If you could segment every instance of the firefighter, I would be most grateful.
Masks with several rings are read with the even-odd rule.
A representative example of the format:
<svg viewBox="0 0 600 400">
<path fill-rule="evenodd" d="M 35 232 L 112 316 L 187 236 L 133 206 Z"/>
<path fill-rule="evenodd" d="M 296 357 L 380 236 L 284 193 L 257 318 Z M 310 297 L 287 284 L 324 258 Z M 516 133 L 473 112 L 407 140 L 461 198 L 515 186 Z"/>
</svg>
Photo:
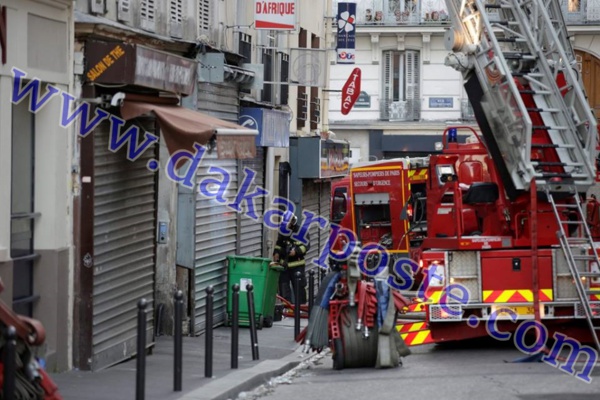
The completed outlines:
<svg viewBox="0 0 600 400">
<path fill-rule="evenodd" d="M 592 237 L 595 241 L 600 239 L 600 204 L 594 194 L 591 194 L 588 200 L 586 208 L 586 221 L 589 227 Z"/>
<path fill-rule="evenodd" d="M 298 232 L 299 227 L 297 221 L 297 217 L 290 211 L 286 211 L 282 218 L 282 222 L 290 233 L 286 235 L 280 232 L 274 249 L 273 260 L 283 266 L 284 268 L 280 275 L 279 287 L 281 296 L 291 302 L 293 301 L 293 292 L 290 287 L 290 283 L 295 290 L 296 280 L 296 271 L 301 271 L 300 292 L 300 304 L 306 303 L 306 285 L 307 283 L 305 273 L 306 267 L 305 256 L 310 247 L 310 239 L 308 231 L 306 237 L 306 243 L 293 239 L 292 234 Z"/>
</svg>

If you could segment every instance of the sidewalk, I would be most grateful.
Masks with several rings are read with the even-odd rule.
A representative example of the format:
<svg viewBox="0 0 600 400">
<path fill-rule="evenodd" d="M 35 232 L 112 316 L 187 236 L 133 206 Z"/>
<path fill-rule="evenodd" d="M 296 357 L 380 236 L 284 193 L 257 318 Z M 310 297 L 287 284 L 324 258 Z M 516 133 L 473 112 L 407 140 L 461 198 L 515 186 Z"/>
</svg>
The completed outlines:
<svg viewBox="0 0 600 400">
<path fill-rule="evenodd" d="M 257 331 L 260 359 L 253 362 L 250 343 L 250 333 L 248 328 L 240 328 L 238 370 L 230 370 L 230 339 L 231 327 L 220 327 L 214 330 L 213 371 L 213 378 L 204 378 L 204 336 L 183 338 L 183 392 L 173 392 L 173 338 L 168 336 L 158 337 L 152 353 L 146 357 L 146 400 L 203 400 L 213 399 L 217 400 L 234 399 L 240 392 L 250 390 L 291 369 L 310 356 L 299 351 L 299 345 L 293 341 L 294 325 L 294 318 L 287 318 L 280 322 L 275 322 L 272 328 L 265 328 Z M 73 371 L 51 375 L 65 400 L 135 400 L 136 368 L 136 360 L 132 359 L 102 371 L 94 372 Z M 306 326 L 307 320 L 302 319 L 302 326 Z"/>
</svg>

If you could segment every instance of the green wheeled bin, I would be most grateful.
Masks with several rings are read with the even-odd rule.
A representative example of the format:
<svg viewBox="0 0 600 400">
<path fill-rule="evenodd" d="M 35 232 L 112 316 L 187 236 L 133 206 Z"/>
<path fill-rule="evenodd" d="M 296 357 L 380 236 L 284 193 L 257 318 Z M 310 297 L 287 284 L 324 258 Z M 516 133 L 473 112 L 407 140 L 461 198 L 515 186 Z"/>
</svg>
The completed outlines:
<svg viewBox="0 0 600 400">
<path fill-rule="evenodd" d="M 227 257 L 228 268 L 227 315 L 228 326 L 232 319 L 232 288 L 235 283 L 240 284 L 239 301 L 239 326 L 249 326 L 249 316 L 246 285 L 253 284 L 256 326 L 260 330 L 263 326 L 272 327 L 280 271 L 284 268 L 276 264 L 271 266 L 272 260 L 266 258 L 231 255 Z"/>
</svg>

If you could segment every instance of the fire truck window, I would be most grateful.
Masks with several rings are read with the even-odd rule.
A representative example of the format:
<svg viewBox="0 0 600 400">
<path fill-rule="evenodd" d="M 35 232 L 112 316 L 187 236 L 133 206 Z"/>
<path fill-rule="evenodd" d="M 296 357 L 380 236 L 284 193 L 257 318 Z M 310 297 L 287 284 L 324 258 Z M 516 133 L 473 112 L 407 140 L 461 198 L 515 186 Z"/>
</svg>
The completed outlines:
<svg viewBox="0 0 600 400">
<path fill-rule="evenodd" d="M 332 209 L 332 221 L 336 223 L 340 222 L 346 214 L 347 210 L 346 198 L 343 193 L 335 193 L 334 195 Z"/>
</svg>

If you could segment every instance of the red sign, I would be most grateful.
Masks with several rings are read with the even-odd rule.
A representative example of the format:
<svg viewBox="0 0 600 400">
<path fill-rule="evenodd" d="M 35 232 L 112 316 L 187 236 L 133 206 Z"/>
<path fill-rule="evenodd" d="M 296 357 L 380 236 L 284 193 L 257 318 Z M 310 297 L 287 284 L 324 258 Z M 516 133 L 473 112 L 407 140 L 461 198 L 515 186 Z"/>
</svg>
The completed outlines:
<svg viewBox="0 0 600 400">
<path fill-rule="evenodd" d="M 350 111 L 354 105 L 359 96 L 361 89 L 361 72 L 360 68 L 355 68 L 350 75 L 348 79 L 342 89 L 342 98 L 341 113 L 346 116 Z"/>
</svg>

